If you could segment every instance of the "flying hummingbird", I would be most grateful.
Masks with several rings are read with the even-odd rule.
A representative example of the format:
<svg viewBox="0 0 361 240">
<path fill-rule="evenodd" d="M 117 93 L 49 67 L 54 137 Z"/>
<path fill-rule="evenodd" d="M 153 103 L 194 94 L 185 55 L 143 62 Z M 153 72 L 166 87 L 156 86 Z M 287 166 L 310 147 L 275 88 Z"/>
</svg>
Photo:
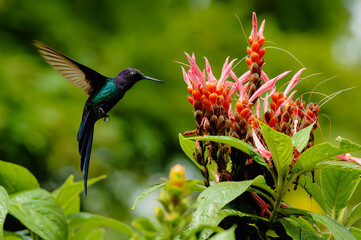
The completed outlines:
<svg viewBox="0 0 361 240">
<path fill-rule="evenodd" d="M 85 196 L 87 193 L 87 185 L 88 171 L 92 145 L 94 128 L 95 122 L 100 119 L 109 120 L 108 111 L 113 108 L 129 89 L 139 80 L 146 79 L 162 83 L 160 80 L 146 76 L 136 69 L 132 68 L 127 68 L 113 78 L 106 77 L 91 69 L 71 59 L 54 49 L 36 40 L 34 44 L 38 49 L 43 58 L 67 80 L 76 86 L 81 88 L 85 93 L 89 95 L 84 107 L 81 123 L 78 131 L 77 138 L 79 145 L 79 151 L 81 158 L 81 170 L 84 171 L 84 182 Z"/>
</svg>

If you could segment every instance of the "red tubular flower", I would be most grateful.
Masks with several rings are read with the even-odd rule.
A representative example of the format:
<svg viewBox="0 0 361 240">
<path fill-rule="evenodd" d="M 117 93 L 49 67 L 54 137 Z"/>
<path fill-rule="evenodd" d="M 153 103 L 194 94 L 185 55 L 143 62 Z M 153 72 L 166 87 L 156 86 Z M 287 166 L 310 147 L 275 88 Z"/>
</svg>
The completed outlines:
<svg viewBox="0 0 361 240">
<path fill-rule="evenodd" d="M 253 26 L 251 34 L 249 38 L 249 42 L 251 46 L 247 48 L 247 52 L 249 56 L 249 57 L 246 58 L 246 63 L 251 69 L 252 63 L 257 63 L 258 67 L 260 67 L 264 64 L 264 60 L 263 57 L 265 53 L 266 49 L 261 47 L 265 41 L 263 34 L 264 29 L 265 21 L 263 21 L 257 33 L 257 18 L 255 13 L 253 13 L 253 17 L 252 24 Z"/>
</svg>

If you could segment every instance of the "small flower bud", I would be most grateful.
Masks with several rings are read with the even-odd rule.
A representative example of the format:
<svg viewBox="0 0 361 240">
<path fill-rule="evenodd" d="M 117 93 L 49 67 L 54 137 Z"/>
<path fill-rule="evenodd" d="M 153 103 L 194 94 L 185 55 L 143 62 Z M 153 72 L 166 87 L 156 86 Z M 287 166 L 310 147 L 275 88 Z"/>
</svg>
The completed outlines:
<svg viewBox="0 0 361 240">
<path fill-rule="evenodd" d="M 202 102 L 198 99 L 194 99 L 193 104 L 194 109 L 197 110 L 202 110 Z"/>
<path fill-rule="evenodd" d="M 253 73 L 250 77 L 250 82 L 256 84 L 258 83 L 259 79 L 259 75 L 257 73 Z"/>
<path fill-rule="evenodd" d="M 217 129 L 218 125 L 218 119 L 216 115 L 212 115 L 209 121 L 210 122 L 210 126 L 214 129 Z"/>
<path fill-rule="evenodd" d="M 171 170 L 169 174 L 169 177 L 171 185 L 174 186 L 182 188 L 184 186 L 185 182 L 185 172 L 183 166 L 179 164 L 176 164 Z"/>
<path fill-rule="evenodd" d="M 198 111 L 195 111 L 194 116 L 196 120 L 196 121 L 198 124 L 199 126 L 201 123 L 203 118 L 203 114 L 200 110 L 196 110 Z"/>
</svg>

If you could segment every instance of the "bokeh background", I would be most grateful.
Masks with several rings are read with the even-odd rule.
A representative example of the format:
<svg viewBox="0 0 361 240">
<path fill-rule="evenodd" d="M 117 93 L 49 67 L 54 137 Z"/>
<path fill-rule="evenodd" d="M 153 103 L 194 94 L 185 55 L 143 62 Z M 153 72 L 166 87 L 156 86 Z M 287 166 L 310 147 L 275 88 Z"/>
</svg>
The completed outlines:
<svg viewBox="0 0 361 240">
<path fill-rule="evenodd" d="M 204 67 L 203 56 L 207 56 L 213 68 L 214 75 L 219 76 L 225 57 L 242 59 L 246 54 L 247 41 L 235 14 L 238 16 L 248 37 L 250 33 L 252 12 L 256 11 L 259 21 L 266 19 L 265 37 L 267 41 L 266 64 L 264 68 L 271 78 L 288 69 L 294 73 L 304 66 L 308 69 L 301 76 L 308 77 L 298 87 L 297 97 L 305 92 L 304 100 L 320 101 L 326 96 L 361 84 L 361 3 L 357 0 L 274 0 L 249 1 L 229 0 L 146 0 L 128 1 L 106 0 L 100 1 L 78 0 L 0 0 L 0 159 L 20 164 L 26 167 L 39 179 L 41 186 L 50 191 L 60 186 L 70 174 L 74 174 L 77 180 L 82 180 L 76 136 L 87 95 L 66 81 L 42 59 L 32 44 L 33 40 L 40 40 L 78 61 L 107 76 L 113 77 L 127 67 L 137 68 L 147 75 L 163 80 L 166 84 L 158 84 L 148 81 L 137 83 L 125 97 L 110 113 L 110 122 L 99 121 L 96 125 L 90 168 L 90 177 L 106 174 L 107 178 L 89 188 L 87 197 L 82 196 L 82 210 L 128 222 L 137 217 L 152 214 L 157 195 L 148 196 L 133 212 L 130 208 L 136 196 L 146 186 L 159 182 L 161 177 L 166 177 L 171 166 L 178 162 L 186 166 L 187 177 L 202 179 L 200 175 L 183 153 L 178 143 L 178 134 L 194 128 L 192 108 L 187 99 L 187 92 L 179 62 L 186 62 L 184 51 L 195 53 L 200 67 Z M 361 86 L 341 93 L 321 107 L 320 125 L 316 137 L 317 142 L 332 141 L 339 135 L 361 144 L 360 120 L 361 110 L 360 98 Z M 242 61 L 234 70 L 238 76 L 247 70 L 247 65 Z M 307 204 L 313 201 L 306 197 L 294 204 Z M 290 80 L 289 76 L 279 82 L 278 88 Z M 358 193 L 353 202 L 358 202 L 361 197 Z"/>
</svg>

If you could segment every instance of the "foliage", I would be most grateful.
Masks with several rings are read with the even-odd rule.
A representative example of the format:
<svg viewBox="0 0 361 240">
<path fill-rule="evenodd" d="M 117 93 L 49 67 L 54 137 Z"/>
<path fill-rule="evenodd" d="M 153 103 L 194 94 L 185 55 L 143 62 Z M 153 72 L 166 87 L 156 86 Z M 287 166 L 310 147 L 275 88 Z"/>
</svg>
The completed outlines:
<svg viewBox="0 0 361 240">
<path fill-rule="evenodd" d="M 105 227 L 111 228 L 129 237 L 133 234 L 131 228 L 125 224 L 116 220 L 80 211 L 80 200 L 79 195 L 83 190 L 83 182 L 74 182 L 72 174 L 64 184 L 51 193 L 39 187 L 37 180 L 27 169 L 18 165 L 2 161 L 0 161 L 1 176 L 0 197 L 0 209 L 1 239 L 26 239 L 30 236 L 34 239 L 46 239 L 50 240 L 71 239 L 99 239 L 103 237 Z M 25 230 L 21 229 L 15 232 L 5 231 L 3 227 L 7 220 L 7 213 L 22 223 Z M 91 185 L 100 180 L 105 178 L 105 176 L 90 179 L 88 183 Z M 24 184 L 24 180 L 28 180 L 27 184 Z"/>
</svg>

